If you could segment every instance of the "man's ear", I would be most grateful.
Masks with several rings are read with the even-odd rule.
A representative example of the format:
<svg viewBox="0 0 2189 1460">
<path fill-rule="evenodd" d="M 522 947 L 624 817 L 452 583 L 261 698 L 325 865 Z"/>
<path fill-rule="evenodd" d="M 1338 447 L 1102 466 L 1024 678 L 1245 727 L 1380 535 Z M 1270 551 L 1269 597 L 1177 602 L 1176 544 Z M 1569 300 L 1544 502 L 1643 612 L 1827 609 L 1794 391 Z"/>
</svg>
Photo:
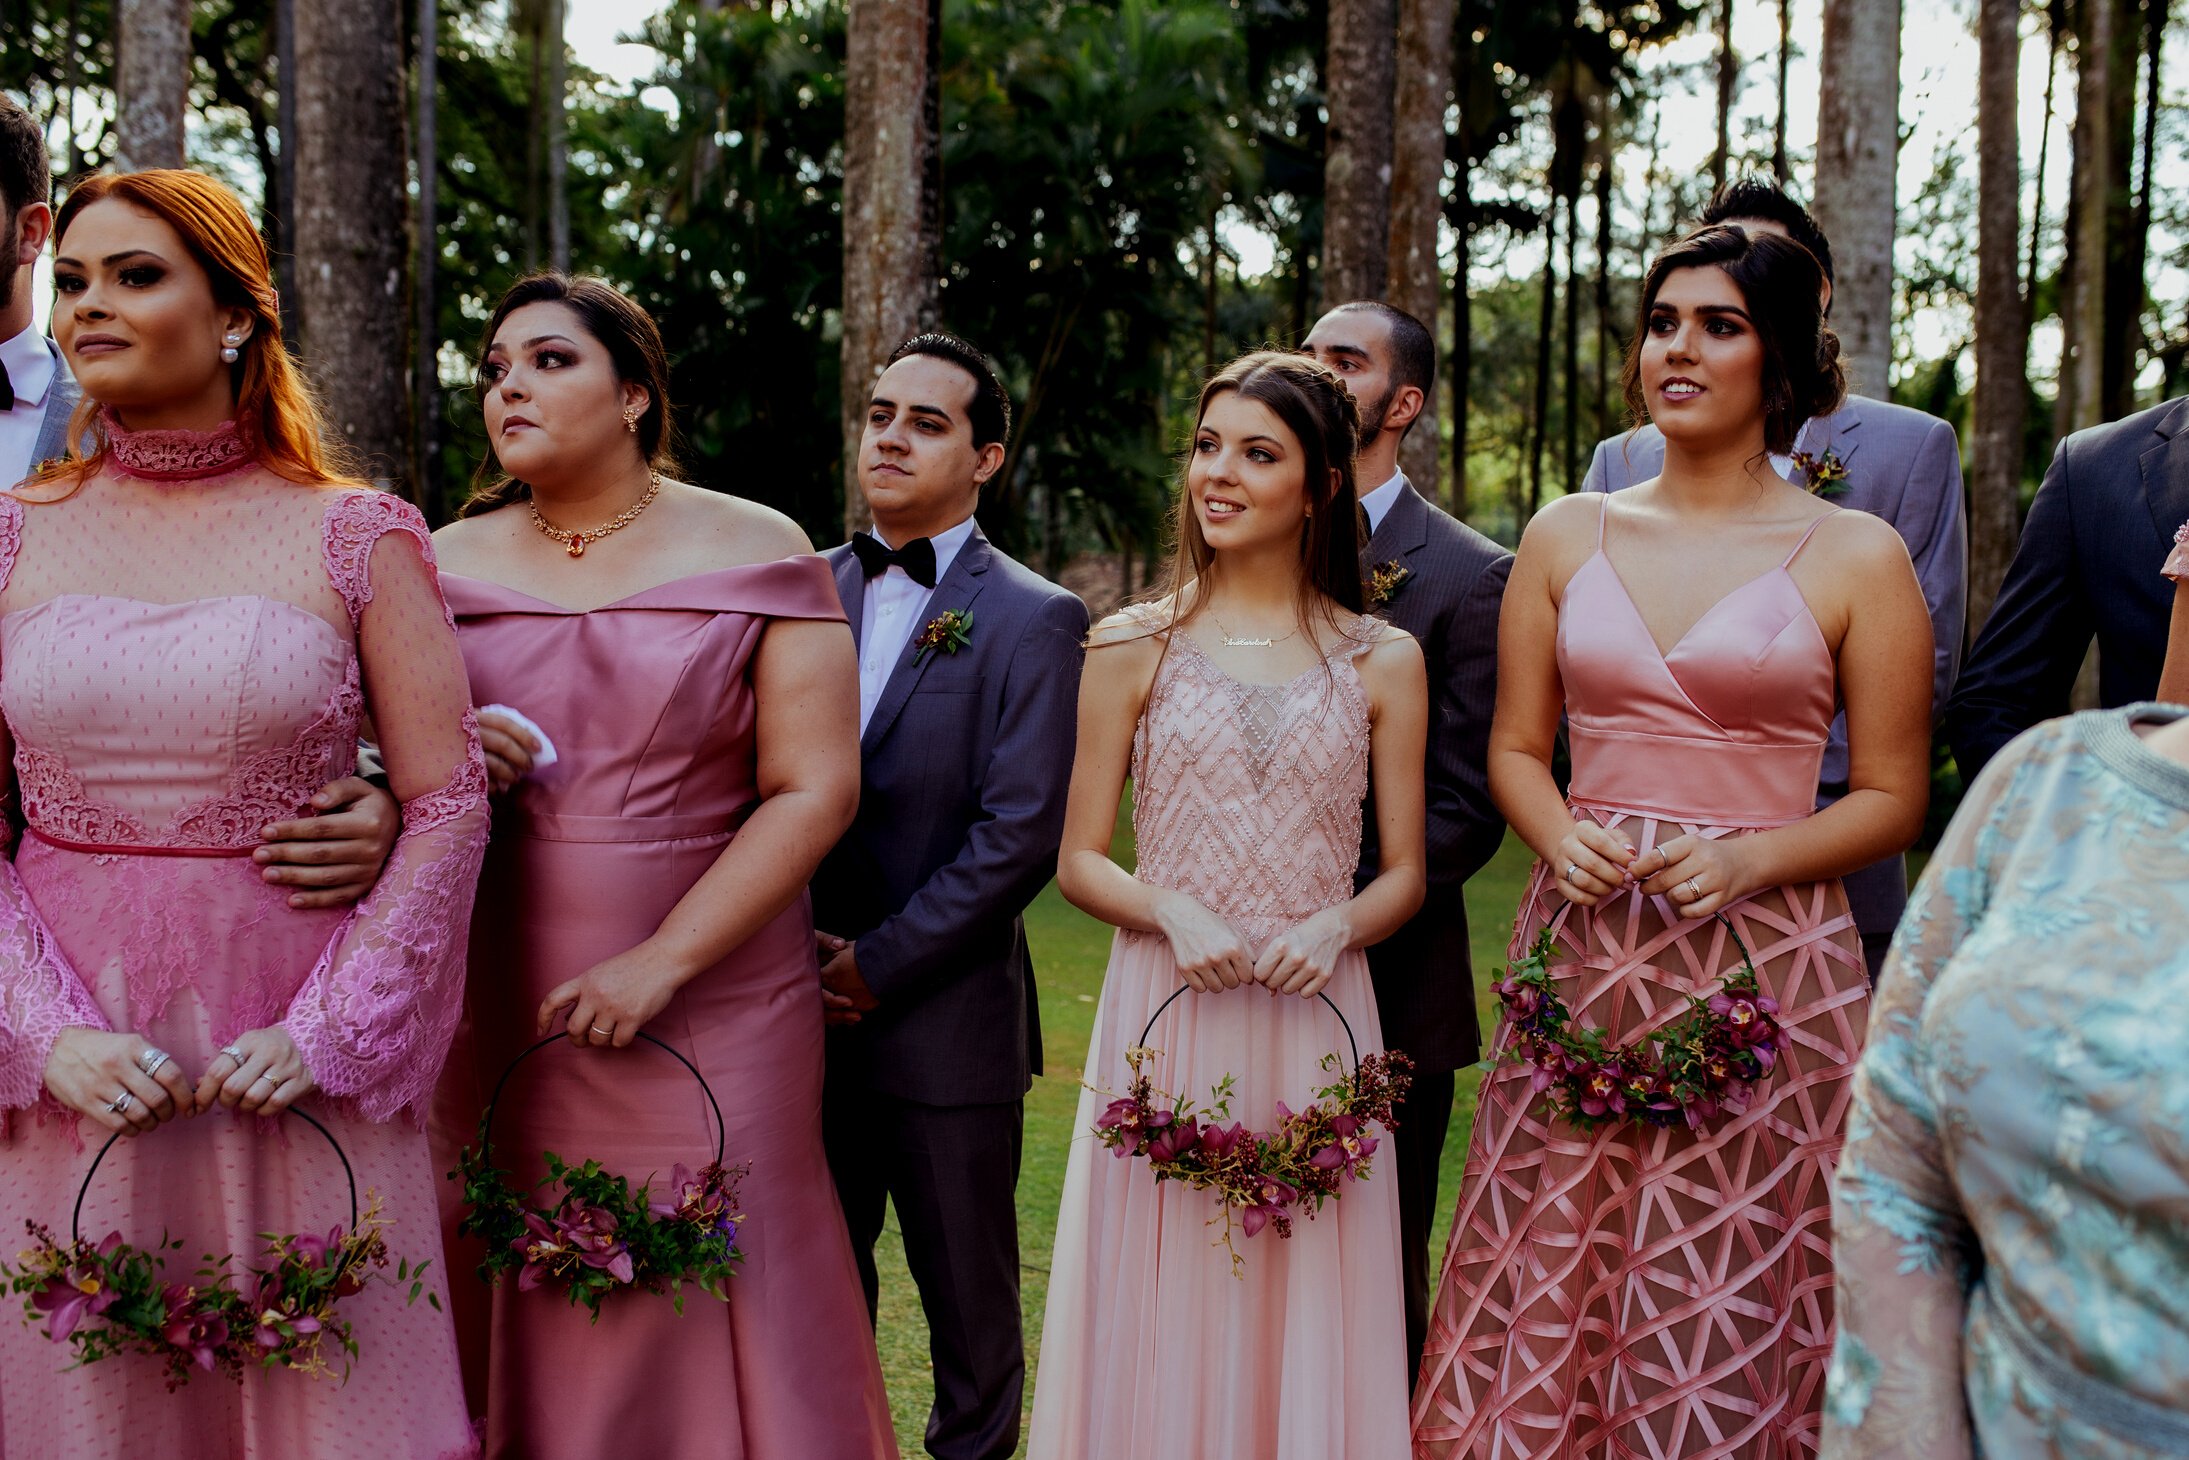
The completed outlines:
<svg viewBox="0 0 2189 1460">
<path fill-rule="evenodd" d="M 1000 469 L 1005 459 L 1006 452 L 1002 442 L 992 442 L 978 449 L 974 474 L 975 488 L 983 488 Z"/>
<path fill-rule="evenodd" d="M 1403 431 L 1418 419 L 1426 406 L 1426 394 L 1419 386 L 1403 385 L 1394 392 L 1380 428 L 1396 433 Z"/>
<path fill-rule="evenodd" d="M 50 206 L 42 201 L 25 205 L 15 213 L 16 224 L 17 254 L 10 266 L 17 267 L 33 263 L 51 240 L 53 216 Z"/>
</svg>

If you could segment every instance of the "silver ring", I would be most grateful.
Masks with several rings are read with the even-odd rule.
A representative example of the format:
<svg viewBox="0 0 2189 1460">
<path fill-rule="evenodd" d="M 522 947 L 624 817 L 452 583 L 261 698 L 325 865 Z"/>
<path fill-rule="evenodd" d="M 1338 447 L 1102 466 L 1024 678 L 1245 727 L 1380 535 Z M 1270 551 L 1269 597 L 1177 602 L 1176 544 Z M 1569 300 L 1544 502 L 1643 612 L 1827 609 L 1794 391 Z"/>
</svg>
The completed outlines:
<svg viewBox="0 0 2189 1460">
<path fill-rule="evenodd" d="M 105 1108 L 108 1112 L 118 1115 L 124 1114 L 133 1102 L 133 1095 L 125 1088 L 115 1099 L 107 1104 Z"/>
<path fill-rule="evenodd" d="M 232 1044 L 221 1049 L 220 1053 L 229 1057 L 240 1067 L 247 1062 L 247 1057 L 239 1048 Z"/>
<path fill-rule="evenodd" d="M 1570 883 L 1577 885 L 1580 872 L 1577 864 L 1569 862 L 1566 869 L 1566 880 Z"/>
<path fill-rule="evenodd" d="M 591 1027 L 591 1032 L 602 1036 L 612 1038 L 613 1030 L 603 1029 L 595 1023 Z"/>
<path fill-rule="evenodd" d="M 138 1064 L 143 1073 L 149 1077 L 155 1076 L 159 1069 L 172 1058 L 166 1051 L 153 1047 L 148 1047 L 139 1057 Z"/>
<path fill-rule="evenodd" d="M 261 1074 L 253 1083 L 251 1088 L 255 1088 L 256 1084 L 262 1082 L 273 1082 L 274 1078 L 269 1072 Z"/>
<path fill-rule="evenodd" d="M 1697 877 L 1692 876 L 1683 885 L 1689 890 L 1691 901 L 1700 899 L 1703 894 L 1700 890 Z"/>
</svg>

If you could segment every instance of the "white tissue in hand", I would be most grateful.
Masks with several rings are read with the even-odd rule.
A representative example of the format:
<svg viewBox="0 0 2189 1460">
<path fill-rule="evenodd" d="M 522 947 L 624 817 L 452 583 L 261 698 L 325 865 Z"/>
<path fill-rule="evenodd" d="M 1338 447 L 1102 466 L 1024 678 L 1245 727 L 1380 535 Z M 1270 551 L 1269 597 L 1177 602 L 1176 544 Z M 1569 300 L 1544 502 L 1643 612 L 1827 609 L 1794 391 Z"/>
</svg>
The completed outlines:
<svg viewBox="0 0 2189 1460">
<path fill-rule="evenodd" d="M 509 706 L 501 704 L 494 704 L 483 707 L 483 711 L 490 711 L 503 716 L 514 722 L 538 741 L 540 748 L 534 757 L 532 768 L 535 772 L 546 769 L 558 761 L 558 753 L 553 743 L 544 730 L 523 713 Z"/>
</svg>

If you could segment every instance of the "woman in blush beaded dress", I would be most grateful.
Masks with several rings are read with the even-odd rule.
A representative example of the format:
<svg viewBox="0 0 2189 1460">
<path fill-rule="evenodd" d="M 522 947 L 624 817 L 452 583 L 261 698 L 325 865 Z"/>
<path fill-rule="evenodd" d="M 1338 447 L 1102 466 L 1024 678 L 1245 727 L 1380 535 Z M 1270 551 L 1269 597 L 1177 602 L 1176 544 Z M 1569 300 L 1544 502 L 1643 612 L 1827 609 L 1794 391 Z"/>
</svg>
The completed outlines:
<svg viewBox="0 0 2189 1460">
<path fill-rule="evenodd" d="M 443 1280 L 433 1174 L 420 1121 L 458 1015 L 462 940 L 487 829 L 486 781 L 454 630 L 438 591 L 424 520 L 404 502 L 336 479 L 313 407 L 284 349 L 265 247 L 237 198 L 200 173 L 151 171 L 86 180 L 59 211 L 55 335 L 84 389 L 88 450 L 0 498 L 0 704 L 27 836 L 0 869 L 0 1104 L 16 1116 L 0 1152 L 0 1227 L 43 1222 L 65 1234 L 94 1140 L 125 1129 L 84 1201 L 82 1231 L 148 1245 L 172 1236 L 171 1278 L 186 1282 L 201 1251 L 258 1260 L 264 1232 L 321 1233 L 350 1219 L 342 1168 L 316 1132 L 276 1116 L 308 1104 L 382 1204 L 392 1250 Z M 71 1369 L 68 1351 L 21 1322 L 0 1319 L 0 1452 L 13 1460 L 237 1460 L 450 1460 L 475 1454 L 446 1313 L 377 1281 L 343 1304 L 360 1349 L 344 1380 L 248 1369 L 239 1384 L 205 1373 L 170 1394 L 161 1363 L 131 1353 Z M 266 823 L 298 815 L 324 781 L 351 768 L 361 718 L 370 715 L 406 825 L 378 885 L 356 909 L 295 909 L 250 861 Z"/>
<path fill-rule="evenodd" d="M 1164 1090 L 1197 1097 L 1230 1074 L 1235 1119 L 1269 1128 L 1280 1101 L 1304 1108 L 1330 1079 L 1318 1061 L 1346 1044 L 1325 992 L 1371 1054 L 1379 1024 L 1363 948 L 1403 926 L 1424 897 L 1424 765 L 1428 709 L 1423 655 L 1413 638 L 1362 614 L 1359 521 L 1351 469 L 1360 421 L 1339 377 L 1306 357 L 1257 353 L 1228 366 L 1205 387 L 1178 511 L 1180 555 L 1170 596 L 1105 619 L 1091 638 L 1059 879 L 1069 899 L 1117 928 L 1084 1078 L 1122 1089 L 1128 1049 L 1167 998 L 1192 989 L 1164 1012 L 1148 1042 L 1164 1052 L 1147 1069 Z M 1405 1452 L 1404 1323 L 1396 1184 L 1379 1168 L 1313 1217 L 1294 1213 L 1292 1236 L 1232 1234 L 1241 1262 L 1227 1261 L 1211 1194 L 1158 1183 L 1138 1160 L 1116 1160 L 1087 1134 L 1107 1097 L 1082 1092 L 1056 1239 L 1028 1454 L 1046 1460 L 1388 1460 Z M 1135 784 L 1136 873 L 1109 859 L 1116 809 L 1128 773 Z M 1373 785 L 1381 874 L 1355 896 L 1364 797 Z"/>
<path fill-rule="evenodd" d="M 518 708 L 556 747 L 555 763 L 538 768 L 534 734 L 487 709 L 490 766 L 502 793 L 472 936 L 466 1027 L 435 1112 L 446 1170 L 509 1061 L 551 1030 L 586 1046 L 542 1049 L 511 1082 L 495 1121 L 496 1160 L 527 1183 L 541 1176 L 540 1152 L 598 1161 L 637 1184 L 711 1157 L 716 1129 L 693 1075 L 638 1033 L 664 1040 L 703 1073 L 727 1119 L 728 1162 L 750 1164 L 740 1192 L 742 1262 L 723 1302 L 687 1290 L 681 1315 L 666 1297 L 618 1292 L 592 1321 L 554 1286 L 481 1288 L 459 1250 L 459 1331 L 469 1380 L 485 1405 L 487 1454 L 524 1460 L 651 1454 L 683 1460 L 862 1460 L 896 1454 L 874 1340 L 820 1134 L 823 1021 L 807 881 L 857 809 L 857 667 L 831 572 L 787 518 L 754 503 L 668 480 L 668 362 L 653 320 L 601 280 L 547 274 L 518 283 L 490 320 L 480 366 L 483 412 L 503 480 L 487 487 L 437 539 L 476 699 Z"/>
<path fill-rule="evenodd" d="M 1577 1028 L 1600 1028 L 1614 1050 L 1682 1018 L 1741 969 L 1744 942 L 1781 1028 L 1775 1060 L 1747 1096 L 1689 1105 L 1658 1090 L 1632 1094 L 1650 1056 L 1581 1061 L 1578 1113 L 1613 1117 L 1591 1129 L 1552 1109 L 1572 1054 L 1495 1064 L 1483 1087 L 1413 1407 L 1418 1457 L 1652 1456 L 1667 1460 L 1783 1460 L 1814 1455 L 1833 1324 L 1829 1191 L 1869 1008 L 1864 958 L 1838 877 L 1904 848 L 1919 830 L 1926 803 L 1932 637 L 1907 550 L 1888 523 L 1821 503 L 1769 469 L 1803 420 L 1835 409 L 1843 389 L 1836 341 L 1819 316 L 1820 270 L 1809 252 L 1774 235 L 1711 227 L 1668 248 L 1651 265 L 1627 375 L 1629 401 L 1661 426 L 1667 446 L 1662 476 L 1613 496 L 1577 495 L 1552 504 L 1526 530 L 1501 615 L 1500 686 L 1489 768 L 1496 800 L 1539 858 L 1516 921 L 1515 958 L 1551 934 L 1550 975 Z M 1817 813 L 1813 786 L 1836 706 L 1843 699 L 1850 729 L 1851 794 Z M 1570 795 L 1561 796 L 1550 766 L 1562 718 L 1573 750 Z M 1512 1054 L 1518 1030 L 1508 1013 L 1494 1048 Z M 1764 1005 L 1728 1002 L 1714 1017 L 1731 1022 Z"/>
</svg>

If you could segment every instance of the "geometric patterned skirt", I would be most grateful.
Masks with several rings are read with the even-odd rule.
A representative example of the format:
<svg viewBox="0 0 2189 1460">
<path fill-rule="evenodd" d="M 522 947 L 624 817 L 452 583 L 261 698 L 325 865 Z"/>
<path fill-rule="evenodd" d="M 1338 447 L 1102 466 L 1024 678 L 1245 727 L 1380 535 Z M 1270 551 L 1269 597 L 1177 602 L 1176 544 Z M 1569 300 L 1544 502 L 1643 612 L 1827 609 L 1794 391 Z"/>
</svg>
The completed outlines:
<svg viewBox="0 0 2189 1460">
<path fill-rule="evenodd" d="M 1588 1133 L 1551 1117 L 1524 1064 L 1499 1060 L 1484 1081 L 1412 1408 L 1413 1453 L 1428 1460 L 1789 1460 L 1816 1455 L 1825 1376 L 1834 1336 L 1829 1189 L 1867 1023 L 1869 992 L 1860 945 L 1838 881 L 1769 889 L 1725 910 L 1753 957 L 1762 990 L 1780 1004 L 1781 1055 L 1744 1112 L 1719 1114 L 1698 1131 L 1616 1125 Z M 1677 1018 L 1739 967 L 1739 952 L 1716 919 L 1680 920 L 1665 900 L 1623 890 L 1592 909 L 1567 905 L 1539 863 L 1516 921 L 1512 956 L 1526 952 L 1545 925 L 1556 928 L 1558 991 L 1579 1026 L 1601 1026 L 1620 1044 Z M 1737 835 L 1740 831 L 1633 816 L 1622 824 L 1640 853 L 1682 834 Z"/>
</svg>

